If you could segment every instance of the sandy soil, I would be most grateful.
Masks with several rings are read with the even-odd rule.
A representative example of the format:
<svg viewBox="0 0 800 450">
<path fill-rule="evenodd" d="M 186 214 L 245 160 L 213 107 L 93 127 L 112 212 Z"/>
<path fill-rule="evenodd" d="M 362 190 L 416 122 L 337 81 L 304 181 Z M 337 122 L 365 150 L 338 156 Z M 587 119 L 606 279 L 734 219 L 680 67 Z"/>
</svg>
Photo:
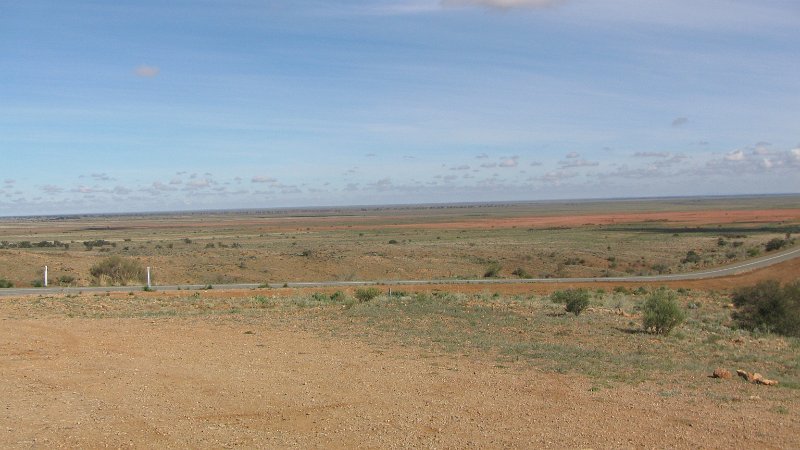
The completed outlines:
<svg viewBox="0 0 800 450">
<path fill-rule="evenodd" d="M 700 373 L 691 379 L 669 380 L 635 386 L 625 384 L 598 389 L 581 377 L 545 373 L 526 365 L 503 367 L 475 357 L 431 354 L 419 349 L 364 342 L 351 338 L 331 338 L 311 331 L 303 316 L 164 318 L 81 319 L 55 316 L 33 317 L 9 301 L 0 302 L 0 396 L 2 400 L 0 448 L 129 447 L 408 448 L 638 448 L 691 447 L 800 448 L 800 415 L 794 404 L 786 411 L 775 411 L 783 404 L 785 389 L 750 385 L 739 380 L 719 381 Z"/>
</svg>

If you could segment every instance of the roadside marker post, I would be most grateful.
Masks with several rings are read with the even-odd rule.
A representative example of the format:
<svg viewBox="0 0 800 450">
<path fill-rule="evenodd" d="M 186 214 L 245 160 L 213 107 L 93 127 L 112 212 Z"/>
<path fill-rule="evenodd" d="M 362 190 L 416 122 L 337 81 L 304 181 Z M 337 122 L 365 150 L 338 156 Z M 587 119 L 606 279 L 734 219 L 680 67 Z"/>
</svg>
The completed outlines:
<svg viewBox="0 0 800 450">
<path fill-rule="evenodd" d="M 151 279 L 150 272 L 150 268 L 148 265 L 147 270 L 147 288 L 151 288 Z"/>
<path fill-rule="evenodd" d="M 44 276 L 43 283 L 44 287 L 48 287 L 48 266 L 44 266 Z"/>
</svg>

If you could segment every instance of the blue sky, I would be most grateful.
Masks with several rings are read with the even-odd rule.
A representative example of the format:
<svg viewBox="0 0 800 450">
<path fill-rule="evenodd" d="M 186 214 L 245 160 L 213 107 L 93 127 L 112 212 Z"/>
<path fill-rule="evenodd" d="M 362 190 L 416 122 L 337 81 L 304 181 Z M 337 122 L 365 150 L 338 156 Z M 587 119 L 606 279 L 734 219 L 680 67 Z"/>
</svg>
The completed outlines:
<svg viewBox="0 0 800 450">
<path fill-rule="evenodd" d="M 800 4 L 794 0 L 423 0 L 396 1 L 140 0 L 0 1 L 0 215 L 300 206 L 686 195 L 800 193 Z"/>
</svg>

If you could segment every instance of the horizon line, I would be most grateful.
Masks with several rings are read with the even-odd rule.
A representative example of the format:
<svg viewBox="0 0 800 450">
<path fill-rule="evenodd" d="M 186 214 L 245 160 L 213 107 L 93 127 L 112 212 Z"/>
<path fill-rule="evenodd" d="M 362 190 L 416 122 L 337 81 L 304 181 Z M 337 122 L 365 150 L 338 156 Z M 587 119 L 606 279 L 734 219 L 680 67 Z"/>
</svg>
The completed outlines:
<svg viewBox="0 0 800 450">
<path fill-rule="evenodd" d="M 314 211 L 343 209 L 347 210 L 362 209 L 377 209 L 392 208 L 399 209 L 449 207 L 472 207 L 500 205 L 518 205 L 544 203 L 552 204 L 576 202 L 588 202 L 663 201 L 678 199 L 720 199 L 782 197 L 800 196 L 800 192 L 792 193 L 746 194 L 715 194 L 681 195 L 629 197 L 595 197 L 529 200 L 514 200 L 446 202 L 374 204 L 286 206 L 241 208 L 203 209 L 134 211 L 124 212 L 92 212 L 12 215 L 0 215 L 0 220 L 27 219 L 51 219 L 89 217 L 112 217 L 142 215 L 202 214 L 219 213 L 223 214 L 238 213 L 254 213 L 270 211 Z"/>
</svg>

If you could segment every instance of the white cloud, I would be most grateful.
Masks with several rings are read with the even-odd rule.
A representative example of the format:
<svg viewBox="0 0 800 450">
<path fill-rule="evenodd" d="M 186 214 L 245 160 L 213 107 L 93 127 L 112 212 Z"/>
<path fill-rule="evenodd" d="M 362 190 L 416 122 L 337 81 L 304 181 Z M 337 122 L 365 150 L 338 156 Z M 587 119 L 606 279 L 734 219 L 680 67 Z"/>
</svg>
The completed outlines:
<svg viewBox="0 0 800 450">
<path fill-rule="evenodd" d="M 800 148 L 783 151 L 777 150 L 770 150 L 762 147 L 747 151 L 740 149 L 735 150 L 715 159 L 708 161 L 705 168 L 705 172 L 718 173 L 722 173 L 727 172 L 739 174 L 749 173 L 754 174 L 762 174 L 770 172 L 800 169 Z"/>
<path fill-rule="evenodd" d="M 564 0 L 441 0 L 441 5 L 447 7 L 482 7 L 492 9 L 499 9 L 504 10 L 522 8 L 534 9 L 552 7 L 564 2 Z"/>
<path fill-rule="evenodd" d="M 600 165 L 598 162 L 588 161 L 584 159 L 574 159 L 576 160 L 564 161 L 560 161 L 559 164 L 561 168 L 571 168 L 588 167 L 592 167 Z"/>
<path fill-rule="evenodd" d="M 84 194 L 90 194 L 95 193 L 100 191 L 93 188 L 82 185 L 70 190 L 70 192 Z"/>
<path fill-rule="evenodd" d="M 381 192 L 389 190 L 393 188 L 393 184 L 390 178 L 387 177 L 379 180 L 373 183 L 370 183 L 366 186 L 370 189 L 376 190 Z"/>
<path fill-rule="evenodd" d="M 135 74 L 140 77 L 147 78 L 151 78 L 155 77 L 160 73 L 160 69 L 157 67 L 149 65 L 141 65 L 135 68 Z"/>
<path fill-rule="evenodd" d="M 158 181 L 152 183 L 152 189 L 156 191 L 162 192 L 169 191 L 173 191 L 178 190 L 175 188 Z"/>
<path fill-rule="evenodd" d="M 533 179 L 551 185 L 558 186 L 562 184 L 565 180 L 577 177 L 579 175 L 573 172 L 557 171 L 552 171 L 540 176 Z"/>
<path fill-rule="evenodd" d="M 195 178 L 186 184 L 185 190 L 198 190 L 210 187 L 213 183 L 212 179 L 206 178 Z"/>
<path fill-rule="evenodd" d="M 53 185 L 45 185 L 41 187 L 42 191 L 43 191 L 48 194 L 55 194 L 63 192 L 63 188 Z"/>
<path fill-rule="evenodd" d="M 510 168 L 517 167 L 519 157 L 515 155 L 509 158 L 503 159 L 498 165 L 498 167 L 505 168 Z"/>
<path fill-rule="evenodd" d="M 597 178 L 604 179 L 653 179 L 668 176 L 665 172 L 661 171 L 660 168 L 652 164 L 645 167 L 630 167 L 626 164 L 623 165 L 610 172 L 596 174 Z"/>
<path fill-rule="evenodd" d="M 636 157 L 647 158 L 666 158 L 670 156 L 672 154 L 669 152 L 637 152 L 632 156 Z"/>
<path fill-rule="evenodd" d="M 251 180 L 252 183 L 276 183 L 277 179 L 271 177 L 261 176 L 253 176 Z"/>
<path fill-rule="evenodd" d="M 685 125 L 689 122 L 688 118 L 684 117 L 676 117 L 672 122 L 672 127 L 681 127 Z"/>
<path fill-rule="evenodd" d="M 564 156 L 568 159 L 575 159 L 580 157 L 580 154 L 577 152 L 573 151 Z"/>
<path fill-rule="evenodd" d="M 460 171 L 469 170 L 471 166 L 467 165 L 461 165 L 459 166 L 458 166 L 450 168 L 450 170 L 455 171 Z"/>
<path fill-rule="evenodd" d="M 728 153 L 724 158 L 724 160 L 729 161 L 744 161 L 745 159 L 745 154 L 743 150 L 739 149 Z"/>
</svg>

